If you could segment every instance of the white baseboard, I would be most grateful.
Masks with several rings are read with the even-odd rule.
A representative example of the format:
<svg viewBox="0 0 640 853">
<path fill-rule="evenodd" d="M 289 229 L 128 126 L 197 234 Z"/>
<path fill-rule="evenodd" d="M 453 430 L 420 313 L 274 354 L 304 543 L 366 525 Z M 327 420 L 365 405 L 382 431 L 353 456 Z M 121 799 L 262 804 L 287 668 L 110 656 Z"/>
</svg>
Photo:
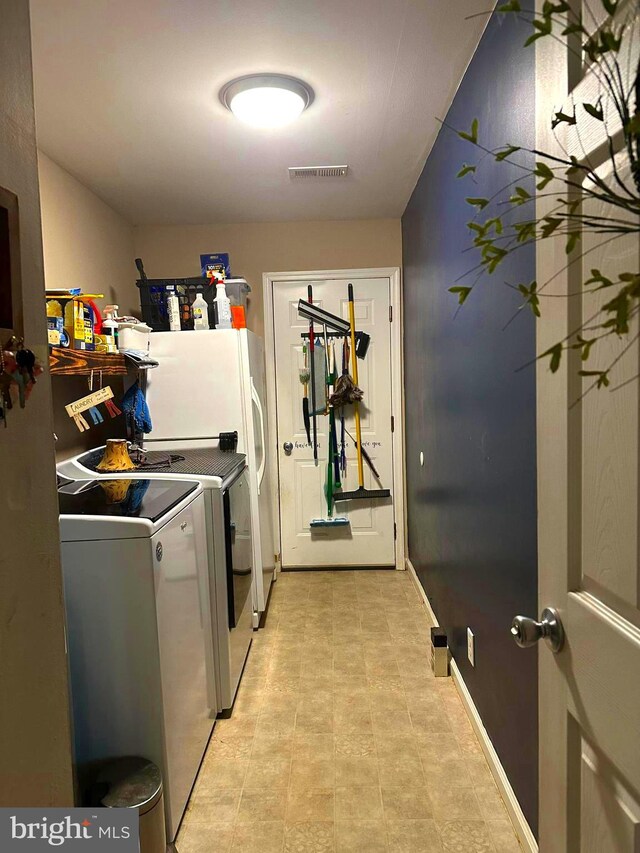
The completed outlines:
<svg viewBox="0 0 640 853">
<path fill-rule="evenodd" d="M 500 760 L 473 700 L 463 679 L 455 660 L 451 659 L 450 664 L 452 677 L 464 706 L 470 718 L 472 725 L 481 745 L 494 779 L 504 801 L 520 843 L 525 853 L 538 853 L 538 845 L 534 835 L 526 819 Z M 421 597 L 427 611 L 434 625 L 439 626 L 438 621 L 423 587 L 409 558 L 406 561 L 407 569 Z"/>
</svg>

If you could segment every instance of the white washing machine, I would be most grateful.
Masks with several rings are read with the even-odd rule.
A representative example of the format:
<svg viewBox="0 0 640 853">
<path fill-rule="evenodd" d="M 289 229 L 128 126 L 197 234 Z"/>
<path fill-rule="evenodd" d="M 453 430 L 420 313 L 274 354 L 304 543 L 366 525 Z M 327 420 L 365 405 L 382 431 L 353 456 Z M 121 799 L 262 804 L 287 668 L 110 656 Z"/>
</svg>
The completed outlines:
<svg viewBox="0 0 640 853">
<path fill-rule="evenodd" d="M 69 481 L 59 486 L 60 527 L 75 758 L 79 787 L 89 784 L 92 763 L 119 756 L 138 755 L 157 763 L 164 777 L 167 836 L 174 840 L 213 727 L 212 700 L 215 704 L 209 599 L 204 499 L 202 487 L 196 482 L 124 478 L 105 480 Z"/>
<path fill-rule="evenodd" d="M 229 717 L 253 636 L 252 578 L 254 550 L 252 536 L 251 501 L 245 455 L 222 451 L 215 447 L 170 451 L 145 451 L 146 467 L 135 474 L 154 480 L 199 480 L 204 490 L 212 629 L 216 685 L 217 713 Z M 60 475 L 77 479 L 95 478 L 110 479 L 130 476 L 130 474 L 103 474 L 95 470 L 104 453 L 104 446 L 59 463 L 57 469 Z"/>
</svg>

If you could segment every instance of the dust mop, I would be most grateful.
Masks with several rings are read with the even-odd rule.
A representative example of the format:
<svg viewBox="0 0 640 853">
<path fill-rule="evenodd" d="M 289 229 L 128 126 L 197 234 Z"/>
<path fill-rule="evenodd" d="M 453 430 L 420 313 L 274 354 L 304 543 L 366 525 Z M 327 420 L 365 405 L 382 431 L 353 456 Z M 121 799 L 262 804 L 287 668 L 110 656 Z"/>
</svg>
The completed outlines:
<svg viewBox="0 0 640 853">
<path fill-rule="evenodd" d="M 354 491 L 337 493 L 333 496 L 335 501 L 382 499 L 391 497 L 390 489 L 367 490 L 364 485 L 364 478 L 361 427 L 359 403 L 357 400 L 354 404 L 354 413 L 356 429 L 358 476 L 358 489 Z M 358 371 L 355 334 L 355 315 L 353 285 L 349 282 L 348 289 L 352 368 L 353 380 L 356 386 L 358 385 Z"/>
</svg>

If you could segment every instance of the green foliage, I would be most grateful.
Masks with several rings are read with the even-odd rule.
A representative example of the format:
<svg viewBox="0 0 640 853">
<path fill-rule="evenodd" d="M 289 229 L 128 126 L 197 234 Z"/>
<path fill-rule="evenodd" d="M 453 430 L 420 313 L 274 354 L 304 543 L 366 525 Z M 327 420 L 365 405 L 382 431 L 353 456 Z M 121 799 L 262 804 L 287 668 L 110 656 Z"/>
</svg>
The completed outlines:
<svg viewBox="0 0 640 853">
<path fill-rule="evenodd" d="M 558 110 L 555 114 L 551 124 L 553 130 L 555 130 L 560 124 L 565 123 L 569 125 L 576 125 L 577 121 L 575 114 L 571 116 Z"/>
<path fill-rule="evenodd" d="M 581 361 L 588 361 L 592 346 L 596 343 L 597 339 L 595 338 L 587 339 L 583 338 L 579 332 L 576 336 L 576 343 L 572 344 L 572 349 L 577 349 L 581 351 Z"/>
<path fill-rule="evenodd" d="M 554 174 L 550 167 L 543 162 L 537 162 L 534 171 L 535 176 L 542 179 L 536 184 L 537 189 L 540 190 L 544 189 L 554 178 Z"/>
<path fill-rule="evenodd" d="M 467 197 L 465 200 L 468 205 L 474 206 L 481 210 L 488 206 L 489 200 L 485 198 L 479 197 Z"/>
<path fill-rule="evenodd" d="M 517 186 L 513 195 L 509 199 L 510 203 L 516 206 L 522 205 L 523 204 L 531 199 L 530 193 L 523 187 Z"/>
<path fill-rule="evenodd" d="M 544 18 L 549 18 L 556 14 L 563 14 L 570 11 L 570 5 L 566 2 L 559 2 L 554 4 L 548 0 L 544 1 L 542 12 Z"/>
<path fill-rule="evenodd" d="M 587 35 L 587 32 L 581 22 L 582 21 L 577 21 L 576 23 L 570 24 L 563 29 L 561 35 L 566 36 L 578 33 L 585 35 Z"/>
<path fill-rule="evenodd" d="M 543 223 L 541 227 L 541 233 L 543 238 L 547 238 L 551 236 L 564 221 L 561 217 L 545 216 L 543 219 Z"/>
<path fill-rule="evenodd" d="M 540 317 L 541 315 L 539 307 L 539 298 L 537 294 L 537 283 L 535 280 L 528 286 L 524 284 L 520 284 L 516 287 L 525 299 L 525 304 L 529 305 L 533 313 L 536 317 Z"/>
<path fill-rule="evenodd" d="M 596 386 L 599 389 L 603 387 L 607 387 L 610 385 L 609 374 L 608 370 L 601 371 L 595 370 L 580 370 L 578 372 L 580 376 L 587 377 L 597 377 Z"/>
<path fill-rule="evenodd" d="M 636 112 L 634 116 L 625 124 L 625 131 L 629 137 L 635 137 L 640 136 L 640 112 Z"/>
<path fill-rule="evenodd" d="M 537 31 L 528 38 L 525 42 L 525 47 L 530 45 L 539 39 L 552 33 L 552 22 L 551 15 L 541 20 L 535 20 L 532 22 Z"/>
<path fill-rule="evenodd" d="M 510 2 L 504 4 L 498 7 L 497 11 L 502 13 L 515 12 L 521 12 L 521 6 L 519 0 L 510 0 Z"/>
<path fill-rule="evenodd" d="M 459 131 L 458 134 L 459 137 L 476 145 L 478 141 L 478 120 L 479 119 L 475 118 L 472 123 L 470 132 Z"/>
<path fill-rule="evenodd" d="M 565 250 L 566 254 L 568 255 L 572 253 L 576 247 L 578 242 L 581 238 L 581 231 L 575 230 L 569 233 L 566 243 Z"/>
<path fill-rule="evenodd" d="M 612 28 L 605 27 L 600 30 L 588 38 L 583 47 L 585 52 L 592 63 L 597 61 L 601 57 L 612 52 L 617 54 L 620 50 L 625 27 L 618 28 L 617 32 Z"/>
<path fill-rule="evenodd" d="M 456 285 L 449 288 L 449 292 L 457 294 L 458 300 L 459 305 L 463 305 L 470 293 L 473 288 L 466 286 L 460 286 Z"/>
<path fill-rule="evenodd" d="M 525 220 L 523 221 L 514 223 L 513 227 L 516 233 L 516 241 L 519 243 L 524 243 L 536 239 L 537 220 Z"/>
<path fill-rule="evenodd" d="M 550 124 L 560 143 L 552 154 L 507 143 L 492 150 L 479 143 L 478 120 L 474 119 L 469 131 L 458 131 L 458 136 L 473 145 L 485 156 L 519 169 L 523 179 L 510 181 L 495 197 L 467 197 L 466 202 L 477 210 L 476 216 L 486 210 L 486 220 L 468 222 L 473 245 L 480 254 L 479 268 L 491 275 L 511 253 L 525 244 L 558 239 L 568 259 L 547 282 L 510 285 L 522 298 L 520 309 L 527 307 L 537 319 L 543 316 L 543 297 L 559 295 L 543 291 L 560 273 L 586 257 L 592 249 L 581 250 L 583 233 L 599 237 L 601 246 L 628 234 L 640 235 L 640 63 L 632 74 L 626 55 L 620 57 L 624 41 L 634 31 L 640 0 L 624 5 L 617 0 L 600 0 L 608 18 L 602 25 L 588 28 L 569 2 L 546 0 L 537 14 L 523 12 L 519 0 L 509 0 L 496 8 L 499 13 L 512 14 L 531 23 L 532 31 L 525 44 L 529 45 L 543 38 L 567 39 L 567 50 L 592 66 L 590 71 L 598 81 L 600 95 L 595 102 L 582 102 L 554 112 Z M 589 321 L 538 356 L 549 359 L 549 368 L 553 374 L 560 369 L 564 350 L 574 350 L 584 364 L 597 352 L 599 341 L 611 335 L 629 336 L 633 318 L 640 318 L 640 271 L 604 271 L 594 267 L 583 277 L 583 300 L 602 290 L 608 295 Z M 585 153 L 584 160 L 563 150 L 579 150 L 587 134 L 582 134 L 581 123 L 593 120 L 600 122 L 609 146 L 609 170 L 594 169 Z M 589 389 L 610 387 L 610 373 L 621 356 L 603 369 L 580 369 L 578 375 L 594 380 Z M 550 199 L 539 219 L 534 213 L 533 196 L 524 184 L 524 178 L 534 179 L 538 196 Z M 473 287 L 460 284 L 448 289 L 464 305 Z M 519 151 L 536 158 L 532 167 L 510 158 Z M 457 177 L 477 173 L 478 167 L 464 164 Z M 621 127 L 625 143 L 618 152 L 613 142 Z M 493 205 L 499 211 L 508 210 L 505 215 L 495 215 Z"/>
<path fill-rule="evenodd" d="M 495 159 L 498 163 L 506 159 L 513 154 L 521 150 L 519 146 L 508 145 L 505 149 L 496 154 Z"/>
<path fill-rule="evenodd" d="M 560 342 L 554 345 L 542 354 L 542 357 L 549 356 L 550 360 L 549 366 L 552 373 L 556 373 L 560 367 L 563 349 L 563 344 Z"/>
<path fill-rule="evenodd" d="M 591 269 L 591 277 L 584 282 L 584 286 L 587 287 L 592 284 L 598 284 L 598 287 L 593 289 L 598 290 L 613 286 L 614 282 L 605 276 L 603 276 L 599 269 Z"/>
<path fill-rule="evenodd" d="M 601 97 L 595 105 L 587 103 L 583 103 L 583 106 L 586 112 L 594 118 L 600 121 L 604 121 L 604 115 L 602 106 Z"/>
</svg>

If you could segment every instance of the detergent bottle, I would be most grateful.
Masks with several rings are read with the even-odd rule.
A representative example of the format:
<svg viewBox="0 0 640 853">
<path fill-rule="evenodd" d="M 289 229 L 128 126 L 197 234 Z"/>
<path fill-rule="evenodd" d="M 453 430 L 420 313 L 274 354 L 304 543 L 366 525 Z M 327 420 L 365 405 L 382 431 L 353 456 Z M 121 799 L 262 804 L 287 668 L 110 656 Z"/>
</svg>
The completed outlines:
<svg viewBox="0 0 640 853">
<path fill-rule="evenodd" d="M 106 351 L 109 353 L 118 353 L 118 321 L 116 319 L 119 305 L 106 305 L 104 311 L 104 319 L 102 325 L 102 332 L 106 339 Z"/>
<path fill-rule="evenodd" d="M 198 289 L 196 297 L 192 305 L 192 313 L 194 325 L 194 330 L 209 330 L 208 306 L 203 295 L 202 289 Z"/>
</svg>

